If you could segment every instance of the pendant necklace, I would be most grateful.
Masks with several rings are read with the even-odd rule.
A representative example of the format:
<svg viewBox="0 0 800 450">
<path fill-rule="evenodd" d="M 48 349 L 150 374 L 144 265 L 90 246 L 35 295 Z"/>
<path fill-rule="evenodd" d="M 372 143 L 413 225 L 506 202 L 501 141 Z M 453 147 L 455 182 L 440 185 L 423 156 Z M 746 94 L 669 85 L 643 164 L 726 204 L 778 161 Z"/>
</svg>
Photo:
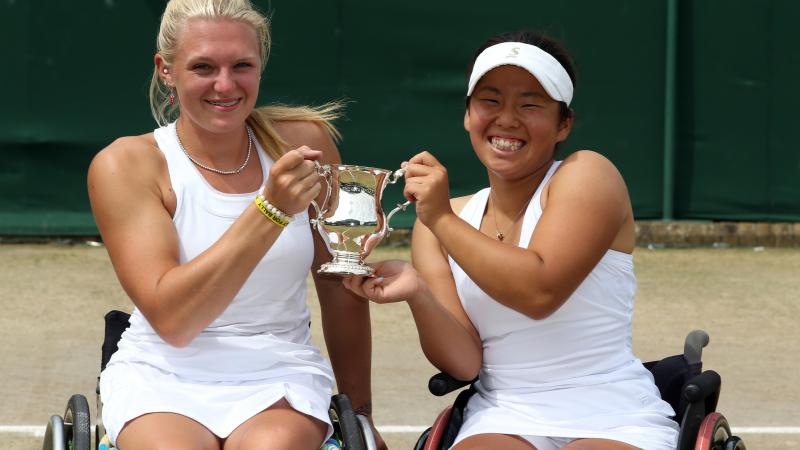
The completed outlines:
<svg viewBox="0 0 800 450">
<path fill-rule="evenodd" d="M 505 235 L 500 229 L 497 222 L 496 217 L 496 208 L 493 208 L 492 211 L 496 232 L 496 238 L 501 242 L 503 242 Z M 519 212 L 516 216 L 511 222 L 510 227 L 513 227 L 525 211 L 533 197 L 531 197 L 525 203 Z M 496 202 L 494 202 L 494 203 L 496 207 Z M 492 199 L 493 201 L 493 194 Z"/>
<path fill-rule="evenodd" d="M 179 147 L 192 163 L 205 170 L 222 175 L 232 175 L 241 173 L 247 165 L 251 157 L 251 151 L 253 143 L 253 136 L 250 127 L 246 127 L 246 130 L 248 138 L 248 144 L 246 157 L 242 165 L 235 169 L 231 170 L 223 170 L 214 168 L 203 164 L 192 157 L 183 145 L 177 131 L 177 124 L 175 127 L 175 133 Z"/>
</svg>

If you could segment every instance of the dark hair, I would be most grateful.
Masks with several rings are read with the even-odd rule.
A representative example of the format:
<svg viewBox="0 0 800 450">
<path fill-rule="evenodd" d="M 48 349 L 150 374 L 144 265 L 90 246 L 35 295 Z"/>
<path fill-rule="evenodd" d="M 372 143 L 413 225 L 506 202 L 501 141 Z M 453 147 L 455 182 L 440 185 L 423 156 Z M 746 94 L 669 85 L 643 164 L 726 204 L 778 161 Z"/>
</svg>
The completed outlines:
<svg viewBox="0 0 800 450">
<path fill-rule="evenodd" d="M 506 42 L 520 42 L 538 47 L 552 56 L 563 66 L 570 78 L 575 88 L 576 84 L 576 77 L 573 62 L 571 57 L 561 43 L 541 33 L 528 30 L 520 30 L 522 31 L 500 33 L 489 38 L 475 51 L 467 71 L 467 80 L 470 76 L 477 58 L 485 49 L 494 45 Z M 574 115 L 574 111 L 564 102 L 560 100 L 560 119 L 563 120 Z M 470 96 L 466 97 L 466 107 L 469 107 Z"/>
</svg>

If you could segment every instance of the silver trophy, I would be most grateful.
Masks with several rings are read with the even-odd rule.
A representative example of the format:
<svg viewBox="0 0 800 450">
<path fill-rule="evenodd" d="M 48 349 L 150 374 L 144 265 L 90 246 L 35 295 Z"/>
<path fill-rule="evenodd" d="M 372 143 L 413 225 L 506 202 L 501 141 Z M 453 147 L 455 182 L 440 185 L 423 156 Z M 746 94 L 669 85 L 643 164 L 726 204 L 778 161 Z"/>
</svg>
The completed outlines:
<svg viewBox="0 0 800 450">
<path fill-rule="evenodd" d="M 327 189 L 324 203 L 320 206 L 312 200 L 317 216 L 310 221 L 320 234 L 333 257 L 331 261 L 320 266 L 319 273 L 346 275 L 373 276 L 374 269 L 364 263 L 364 259 L 392 228 L 388 226 L 391 217 L 400 210 L 405 210 L 410 202 L 399 204 L 388 215 L 384 214 L 381 204 L 381 199 L 384 188 L 389 184 L 395 184 L 405 173 L 405 169 L 400 169 L 394 172 L 384 169 L 351 165 L 321 165 L 316 163 L 318 175 L 324 179 Z"/>
</svg>

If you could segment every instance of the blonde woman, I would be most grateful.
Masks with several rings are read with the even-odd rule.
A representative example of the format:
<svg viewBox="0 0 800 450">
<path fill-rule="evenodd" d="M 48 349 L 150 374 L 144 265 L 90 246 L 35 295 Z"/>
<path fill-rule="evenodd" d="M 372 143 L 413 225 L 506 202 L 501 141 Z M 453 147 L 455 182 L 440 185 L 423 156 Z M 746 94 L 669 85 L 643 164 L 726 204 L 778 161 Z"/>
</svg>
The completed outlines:
<svg viewBox="0 0 800 450">
<path fill-rule="evenodd" d="M 326 248 L 309 224 L 309 204 L 321 191 L 313 163 L 339 163 L 332 120 L 337 116 L 336 104 L 320 108 L 255 107 L 261 75 L 267 59 L 270 39 L 267 21 L 247 0 L 172 0 L 166 6 L 159 31 L 151 90 L 151 108 L 160 128 L 144 135 L 119 138 L 95 156 L 88 173 L 88 187 L 94 215 L 119 280 L 135 306 L 130 323 L 100 380 L 104 424 L 113 443 L 123 449 L 318 449 L 332 431 L 328 410 L 335 375 L 339 391 L 348 394 L 358 412 L 370 413 L 370 333 L 368 305 L 342 288 L 339 280 L 315 278 L 332 367 L 310 341 L 309 314 L 306 302 L 306 276 L 329 258 Z"/>
</svg>

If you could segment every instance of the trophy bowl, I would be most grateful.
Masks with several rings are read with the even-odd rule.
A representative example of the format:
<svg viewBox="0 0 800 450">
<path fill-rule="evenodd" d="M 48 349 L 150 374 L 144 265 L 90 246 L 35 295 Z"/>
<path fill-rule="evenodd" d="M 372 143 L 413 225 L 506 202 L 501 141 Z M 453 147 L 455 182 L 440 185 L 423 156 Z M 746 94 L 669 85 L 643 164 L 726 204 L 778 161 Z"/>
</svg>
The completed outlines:
<svg viewBox="0 0 800 450">
<path fill-rule="evenodd" d="M 322 205 L 318 205 L 316 201 L 312 201 L 317 216 L 310 221 L 322 238 L 332 256 L 331 261 L 321 266 L 317 273 L 345 275 L 374 276 L 374 269 L 364 263 L 365 259 L 386 234 L 393 230 L 389 226 L 390 219 L 396 212 L 406 209 L 410 202 L 399 204 L 388 215 L 384 213 L 381 203 L 382 193 L 387 185 L 396 183 L 405 173 L 405 169 L 400 169 L 394 172 L 385 169 L 345 164 L 321 165 L 316 163 L 318 175 L 324 180 L 326 187 L 326 195 Z"/>
</svg>

